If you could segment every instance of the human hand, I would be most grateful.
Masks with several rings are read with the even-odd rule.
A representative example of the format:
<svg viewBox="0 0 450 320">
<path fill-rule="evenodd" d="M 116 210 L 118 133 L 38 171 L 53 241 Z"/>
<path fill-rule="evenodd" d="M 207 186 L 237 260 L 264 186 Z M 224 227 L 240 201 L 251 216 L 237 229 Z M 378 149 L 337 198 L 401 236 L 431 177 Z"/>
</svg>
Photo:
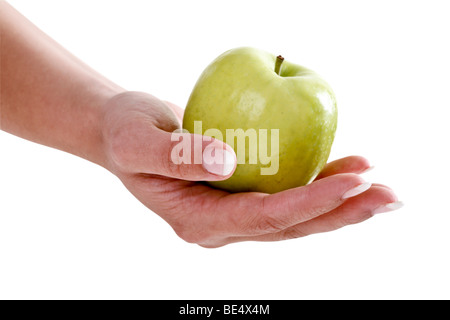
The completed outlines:
<svg viewBox="0 0 450 320">
<path fill-rule="evenodd" d="M 207 186 L 200 181 L 222 180 L 230 177 L 235 167 L 235 159 L 231 158 L 234 163 L 222 166 L 211 166 L 199 164 L 174 164 L 171 160 L 172 149 L 178 142 L 171 141 L 171 132 L 180 128 L 183 110 L 175 105 L 141 92 L 126 92 L 117 95 L 108 101 L 104 108 L 105 112 L 103 127 L 104 143 L 108 169 L 118 176 L 131 193 L 145 205 L 164 219 L 183 240 L 211 248 L 241 241 L 273 241 L 297 238 L 316 233 L 331 231 L 347 225 L 362 222 L 375 214 L 395 209 L 401 205 L 392 190 L 384 185 L 365 182 L 358 174 L 369 169 L 368 160 L 358 156 L 351 156 L 329 163 L 313 183 L 274 194 L 251 192 L 233 194 Z M 220 141 L 212 139 L 201 144 L 202 151 L 212 147 L 234 153 L 230 147 Z"/>
</svg>

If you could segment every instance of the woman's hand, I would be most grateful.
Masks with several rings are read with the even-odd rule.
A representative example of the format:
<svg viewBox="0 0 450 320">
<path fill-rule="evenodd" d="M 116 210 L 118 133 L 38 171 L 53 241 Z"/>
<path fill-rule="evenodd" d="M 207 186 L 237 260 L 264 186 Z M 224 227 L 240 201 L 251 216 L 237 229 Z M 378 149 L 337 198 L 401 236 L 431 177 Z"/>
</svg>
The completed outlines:
<svg viewBox="0 0 450 320">
<path fill-rule="evenodd" d="M 242 241 L 272 241 L 296 238 L 316 233 L 334 230 L 350 224 L 362 222 L 375 214 L 395 209 L 401 205 L 392 190 L 384 185 L 367 183 L 358 175 L 370 167 L 367 160 L 358 156 L 352 156 L 329 163 L 316 180 L 311 184 L 270 195 L 256 192 L 237 193 L 233 194 L 212 188 L 198 181 L 222 180 L 228 178 L 234 170 L 235 164 L 225 164 L 221 167 L 212 168 L 201 164 L 174 164 L 171 160 L 172 149 L 178 142 L 171 139 L 172 132 L 180 127 L 183 112 L 181 108 L 147 94 L 138 92 L 126 92 L 117 95 L 108 101 L 104 108 L 105 112 L 103 127 L 104 143 L 108 169 L 118 176 L 131 193 L 145 205 L 169 223 L 177 234 L 187 242 L 196 243 L 204 247 L 219 247 L 230 243 Z M 206 147 L 233 152 L 228 145 L 215 139 L 199 144 L 203 151 Z"/>
<path fill-rule="evenodd" d="M 193 143 L 194 154 L 208 155 L 205 148 L 222 152 L 226 161 L 222 164 L 175 164 L 171 157 L 173 146 L 179 143 L 171 139 L 173 130 L 179 128 L 183 110 L 145 93 L 129 92 L 97 73 L 51 39 L 5 2 L 0 0 L 0 26 L 2 37 L 0 56 L 2 67 L 0 78 L 2 84 L 0 126 L 2 130 L 32 141 L 77 155 L 107 168 L 121 179 L 125 185 L 139 200 L 169 223 L 182 239 L 208 247 L 216 247 L 237 241 L 256 240 L 266 241 L 288 239 L 331 230 L 367 219 L 375 213 L 394 209 L 399 206 L 393 192 L 385 186 L 367 184 L 358 174 L 369 168 L 367 161 L 360 157 L 349 157 L 328 164 L 317 181 L 305 186 L 270 195 L 261 193 L 229 193 L 211 188 L 200 182 L 226 179 L 234 172 L 236 161 L 234 151 L 219 140 L 204 141 L 200 144 Z"/>
</svg>

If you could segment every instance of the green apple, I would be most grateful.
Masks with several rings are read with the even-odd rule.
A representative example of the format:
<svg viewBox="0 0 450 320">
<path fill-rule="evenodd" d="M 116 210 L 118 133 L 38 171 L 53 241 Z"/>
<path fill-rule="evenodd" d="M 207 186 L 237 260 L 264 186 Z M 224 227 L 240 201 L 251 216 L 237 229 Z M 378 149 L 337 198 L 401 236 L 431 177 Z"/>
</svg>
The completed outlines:
<svg viewBox="0 0 450 320">
<path fill-rule="evenodd" d="M 202 73 L 191 94 L 186 107 L 182 127 L 190 132 L 214 137 L 231 145 L 236 152 L 238 163 L 236 170 L 232 176 L 226 180 L 217 182 L 209 182 L 212 186 L 232 192 L 254 191 L 272 193 L 308 184 L 317 176 L 327 162 L 337 126 L 337 110 L 335 97 L 329 85 L 316 73 L 302 66 L 286 61 L 281 57 L 253 48 L 243 47 L 227 51 L 214 60 Z"/>
</svg>

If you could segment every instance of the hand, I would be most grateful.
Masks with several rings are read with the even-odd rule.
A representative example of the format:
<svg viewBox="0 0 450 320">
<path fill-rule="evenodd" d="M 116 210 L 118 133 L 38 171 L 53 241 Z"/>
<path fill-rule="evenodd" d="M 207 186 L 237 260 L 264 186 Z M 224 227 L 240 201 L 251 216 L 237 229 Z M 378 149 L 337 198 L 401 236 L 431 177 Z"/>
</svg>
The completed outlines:
<svg viewBox="0 0 450 320">
<path fill-rule="evenodd" d="M 222 168 L 209 168 L 200 164 L 174 164 L 170 157 L 173 146 L 178 142 L 171 141 L 171 133 L 180 127 L 183 109 L 144 93 L 134 92 L 125 92 L 117 95 L 108 101 L 105 107 L 103 130 L 105 148 L 108 160 L 108 169 L 118 176 L 131 193 L 145 205 L 164 219 L 183 240 L 206 247 L 219 247 L 230 243 L 242 241 L 272 241 L 296 238 L 316 233 L 330 231 L 352 224 L 361 222 L 371 217 L 376 213 L 392 210 L 401 205 L 391 189 L 383 185 L 366 183 L 358 174 L 369 168 L 368 160 L 358 156 L 352 156 L 329 163 L 314 182 L 306 186 L 291 189 L 271 195 L 257 192 L 237 193 L 233 194 L 212 188 L 199 181 L 227 179 L 234 170 L 223 173 Z M 209 145 L 219 149 L 231 149 L 225 144 L 215 139 L 201 143 L 202 151 Z"/>
</svg>

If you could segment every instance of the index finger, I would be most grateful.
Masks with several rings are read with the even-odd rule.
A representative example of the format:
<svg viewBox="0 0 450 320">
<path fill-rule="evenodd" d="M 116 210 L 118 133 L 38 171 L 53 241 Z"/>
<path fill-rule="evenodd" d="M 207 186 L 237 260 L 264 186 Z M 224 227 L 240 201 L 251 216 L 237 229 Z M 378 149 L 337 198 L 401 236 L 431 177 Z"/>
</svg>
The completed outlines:
<svg viewBox="0 0 450 320">
<path fill-rule="evenodd" d="M 348 198 L 361 193 L 370 188 L 370 183 L 366 182 L 356 174 L 336 174 L 314 182 L 306 186 L 286 190 L 275 194 L 250 193 L 230 194 L 220 199 L 221 217 L 227 216 L 231 233 L 235 235 L 257 235 L 277 232 L 292 226 L 312 219 L 332 210 L 340 205 Z"/>
</svg>

